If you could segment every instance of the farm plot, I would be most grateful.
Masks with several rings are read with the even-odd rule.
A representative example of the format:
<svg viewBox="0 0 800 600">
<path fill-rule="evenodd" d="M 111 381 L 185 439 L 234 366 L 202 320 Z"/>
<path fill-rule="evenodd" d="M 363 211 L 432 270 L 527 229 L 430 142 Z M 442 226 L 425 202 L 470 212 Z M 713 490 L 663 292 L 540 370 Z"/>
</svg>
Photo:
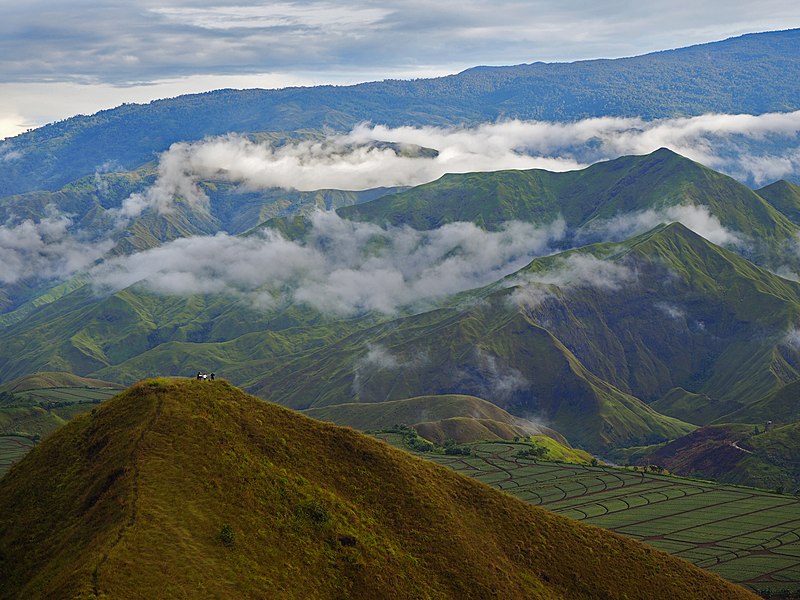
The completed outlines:
<svg viewBox="0 0 800 600">
<path fill-rule="evenodd" d="M 523 446 L 512 441 L 472 444 L 472 455 L 466 457 L 424 454 L 428 458 L 547 509 L 630 536 L 714 572 L 727 579 L 759 591 L 800 591 L 800 499 L 756 489 L 732 486 L 610 467 L 547 462 L 515 456 Z"/>
<path fill-rule="evenodd" d="M 14 394 L 27 402 L 43 405 L 54 404 L 81 403 L 98 403 L 115 395 L 122 390 L 110 388 L 42 388 L 40 389 L 32 389 Z"/>
<path fill-rule="evenodd" d="M 61 387 L 36 389 L 15 393 L 12 401 L 0 407 L 0 477 L 32 447 L 38 440 L 77 415 L 90 410 L 105 399 L 117 394 L 120 390 L 111 388 Z"/>
<path fill-rule="evenodd" d="M 16 436 L 0 436 L 0 477 L 2 477 L 8 469 L 25 455 L 33 446 L 34 442 L 27 438 Z"/>
</svg>

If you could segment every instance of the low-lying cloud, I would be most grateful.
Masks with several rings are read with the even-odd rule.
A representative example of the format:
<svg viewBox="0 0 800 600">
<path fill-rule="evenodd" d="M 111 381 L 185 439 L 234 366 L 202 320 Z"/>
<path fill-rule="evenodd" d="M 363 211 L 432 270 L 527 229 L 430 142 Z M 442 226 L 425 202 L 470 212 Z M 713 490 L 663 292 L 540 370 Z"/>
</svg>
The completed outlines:
<svg viewBox="0 0 800 600">
<path fill-rule="evenodd" d="M 113 242 L 106 240 L 98 242 L 88 242 L 69 230 L 72 222 L 68 216 L 59 213 L 50 206 L 46 217 L 37 222 L 29 219 L 16 223 L 6 223 L 0 227 L 0 284 L 14 284 L 21 280 L 34 279 L 64 279 L 86 269 L 112 248 Z"/>
<path fill-rule="evenodd" d="M 363 190 L 377 187 L 412 186 L 430 182 L 448 173 L 540 168 L 555 171 L 575 170 L 600 161 L 631 154 L 647 154 L 664 147 L 745 181 L 758 184 L 800 174 L 800 111 L 754 115 L 715 114 L 648 121 L 636 118 L 595 118 L 569 123 L 512 120 L 466 128 L 402 127 L 362 124 L 347 134 L 330 135 L 323 140 L 302 140 L 275 146 L 238 135 L 228 135 L 191 143 L 177 143 L 161 156 L 159 180 L 147 193 L 132 195 L 122 206 L 119 216 L 131 218 L 148 208 L 167 212 L 176 195 L 203 208 L 208 201 L 196 182 L 206 179 L 230 181 L 251 189 L 282 188 L 310 191 L 321 189 Z M 430 148 L 437 153 L 404 153 L 403 147 Z"/>
<path fill-rule="evenodd" d="M 471 223 L 452 223 L 432 231 L 417 231 L 407 227 L 384 229 L 372 224 L 343 220 L 334 213 L 319 212 L 312 217 L 312 229 L 306 241 L 289 241 L 271 230 L 245 239 L 224 234 L 181 239 L 131 256 L 112 258 L 91 271 L 96 287 L 106 292 L 122 289 L 138 283 L 156 292 L 176 295 L 222 293 L 243 297 L 258 307 L 268 307 L 287 299 L 302 302 L 322 311 L 339 314 L 350 314 L 371 311 L 390 314 L 405 306 L 428 302 L 493 282 L 519 269 L 536 256 L 547 253 L 552 242 L 564 236 L 565 228 L 562 220 L 541 226 L 517 222 L 508 223 L 501 231 L 487 232 Z"/>
<path fill-rule="evenodd" d="M 361 396 L 364 390 L 364 382 L 373 374 L 380 371 L 398 371 L 419 369 L 428 363 L 429 357 L 426 352 L 418 353 L 410 358 L 393 353 L 383 345 L 377 344 L 367 344 L 367 353 L 356 361 L 353 368 L 353 378 L 352 391 L 355 396 Z"/>
<path fill-rule="evenodd" d="M 501 403 L 507 402 L 517 394 L 527 390 L 532 386 L 519 369 L 505 363 L 501 358 L 481 349 L 476 346 L 475 351 L 475 365 L 481 377 L 481 381 L 477 395 L 492 402 Z"/>
<path fill-rule="evenodd" d="M 784 343 L 792 348 L 796 350 L 800 350 L 800 329 L 796 328 L 790 328 L 784 337 Z"/>
<path fill-rule="evenodd" d="M 584 240 L 621 241 L 650 230 L 660 224 L 678 222 L 716 245 L 743 245 L 745 241 L 740 234 L 724 227 L 716 216 L 712 215 L 706 206 L 680 205 L 656 210 L 652 209 L 623 214 L 611 219 L 595 220 L 586 225 L 578 234 L 578 238 Z"/>
<path fill-rule="evenodd" d="M 510 297 L 512 303 L 523 308 L 534 309 L 556 293 L 555 287 L 561 290 L 583 287 L 591 287 L 603 290 L 615 290 L 635 280 L 637 274 L 625 265 L 600 259 L 588 254 L 572 254 L 556 261 L 552 267 L 545 271 L 524 274 L 519 284 Z"/>
</svg>

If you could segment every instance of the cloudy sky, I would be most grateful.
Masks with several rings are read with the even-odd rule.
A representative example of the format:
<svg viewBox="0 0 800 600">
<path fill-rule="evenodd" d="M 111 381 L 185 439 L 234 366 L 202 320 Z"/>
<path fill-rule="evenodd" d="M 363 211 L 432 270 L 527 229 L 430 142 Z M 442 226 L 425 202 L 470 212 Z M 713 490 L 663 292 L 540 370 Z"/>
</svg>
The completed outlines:
<svg viewBox="0 0 800 600">
<path fill-rule="evenodd" d="M 600 3 L 583 0 L 455 1 L 384 0 L 271 2 L 244 0 L 228 3 L 211 0 L 30 0 L 23 2 L 0 0 L 3 15 L 0 32 L 0 139 L 28 128 L 80 113 L 88 114 L 126 102 L 137 102 L 224 87 L 283 87 L 291 85 L 342 84 L 388 78 L 426 77 L 457 72 L 471 66 L 626 56 L 711 41 L 750 32 L 800 27 L 800 4 L 783 0 L 715 0 L 701 3 L 695 0 L 651 1 L 611 0 Z"/>
</svg>

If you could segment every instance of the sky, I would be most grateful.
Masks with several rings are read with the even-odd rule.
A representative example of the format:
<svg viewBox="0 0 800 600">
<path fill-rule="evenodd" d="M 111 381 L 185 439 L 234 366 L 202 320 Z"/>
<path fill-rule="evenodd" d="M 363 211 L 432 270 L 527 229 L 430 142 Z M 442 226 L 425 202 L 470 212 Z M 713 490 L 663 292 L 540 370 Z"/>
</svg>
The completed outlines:
<svg viewBox="0 0 800 600">
<path fill-rule="evenodd" d="M 295 2 L 148 0 L 0 0 L 0 57 L 0 139 L 77 114 L 89 114 L 127 102 L 140 102 L 221 88 L 273 88 L 299 85 L 346 84 L 390 78 L 429 77 L 455 73 L 475 65 L 506 65 L 539 61 L 556 62 L 627 56 L 718 40 L 746 33 L 800 27 L 800 4 L 783 0 L 737 0 L 609 1 L 563 0 L 513 1 L 467 0 L 430 2 L 415 0 L 369 0 L 354 2 L 303 0 Z"/>
</svg>

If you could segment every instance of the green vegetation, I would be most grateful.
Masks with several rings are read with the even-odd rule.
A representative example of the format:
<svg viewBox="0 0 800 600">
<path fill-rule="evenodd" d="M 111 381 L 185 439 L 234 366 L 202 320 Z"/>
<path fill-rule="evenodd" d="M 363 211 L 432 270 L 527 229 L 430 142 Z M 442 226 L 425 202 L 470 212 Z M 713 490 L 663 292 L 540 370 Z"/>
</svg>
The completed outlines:
<svg viewBox="0 0 800 600">
<path fill-rule="evenodd" d="M 512 413 L 541 415 L 574 444 L 602 453 L 613 447 L 647 445 L 679 437 L 692 429 L 687 424 L 665 418 L 636 399 L 667 399 L 654 405 L 664 411 L 683 406 L 672 400 L 677 387 L 696 390 L 688 398 L 713 398 L 702 410 L 684 411 L 694 421 L 718 417 L 798 377 L 798 351 L 783 340 L 800 313 L 800 286 L 757 267 L 737 255 L 712 244 L 676 223 L 618 244 L 600 244 L 536 260 L 514 278 L 550 272 L 571 257 L 593 255 L 637 274 L 636 280 L 606 289 L 593 287 L 545 288 L 546 300 L 529 308 L 518 308 L 508 301 L 513 291 L 490 287 L 473 293 L 480 303 L 459 305 L 393 321 L 391 329 L 379 324 L 277 366 L 249 387 L 261 395 L 295 408 L 306 408 L 311 398 L 315 409 L 350 399 L 375 403 L 434 393 L 458 392 L 484 397 Z M 398 368 L 358 371 L 367 344 L 378 345 L 396 357 Z M 519 382 L 519 388 L 504 395 L 492 391 L 492 373 L 485 366 L 489 359 L 505 376 Z M 424 364 L 406 357 L 426 356 Z"/>
<path fill-rule="evenodd" d="M 225 382 L 178 381 L 162 379 L 143 382 L 66 425 L 32 451 L 0 481 L 0 597 L 176 597 L 198 593 L 219 598 L 307 597 L 310 589 L 317 598 L 485 598 L 491 596 L 541 598 L 697 598 L 747 598 L 753 596 L 711 574 L 631 540 L 540 510 L 432 463 L 411 456 L 352 430 L 325 424 L 243 394 Z M 472 460 L 468 457 L 442 457 L 447 460 Z"/>
<path fill-rule="evenodd" d="M 728 422 L 761 422 L 772 421 L 777 424 L 788 424 L 793 422 L 800 421 L 800 404 L 797 400 L 800 395 L 800 380 L 788 383 L 784 386 L 767 394 L 753 402 L 723 416 L 719 419 Z"/>
<path fill-rule="evenodd" d="M 571 231 L 584 227 L 584 240 L 601 237 L 599 227 L 606 221 L 631 213 L 691 205 L 705 208 L 718 219 L 723 226 L 751 240 L 758 240 L 749 250 L 749 258 L 758 263 L 777 268 L 788 264 L 785 246 L 798 232 L 798 226 L 745 185 L 664 148 L 644 156 L 628 156 L 592 165 L 585 169 L 560 173 L 538 170 L 458 174 L 449 174 L 434 182 L 364 204 L 343 208 L 338 211 L 343 217 L 382 224 L 409 225 L 417 229 L 433 229 L 453 221 L 468 221 L 490 230 L 498 229 L 512 219 L 544 224 L 563 218 Z"/>
<path fill-rule="evenodd" d="M 758 195 L 768 201 L 771 205 L 782 213 L 794 223 L 800 226 L 800 186 L 781 180 L 757 190 Z"/>
<path fill-rule="evenodd" d="M 35 441 L 29 437 L 24 437 L 5 434 L 0 434 L 0 479 L 11 466 L 20 460 L 35 445 Z"/>
<path fill-rule="evenodd" d="M 0 385 L 0 391 L 13 393 L 18 395 L 23 392 L 60 388 L 125 389 L 121 384 L 96 379 L 77 376 L 71 373 L 59 372 L 38 372 Z"/>
<path fill-rule="evenodd" d="M 652 470 L 647 471 L 549 462 L 520 456 L 520 445 L 508 442 L 474 443 L 469 457 L 450 457 L 437 454 L 425 454 L 426 458 L 552 511 L 626 535 L 686 560 L 754 590 L 800 590 L 800 499 L 756 489 L 724 485 L 657 474 Z"/>
<path fill-rule="evenodd" d="M 164 297 L 134 287 L 100 300 L 87 283 L 34 307 L 0 331 L 0 366 L 8 378 L 43 369 L 56 369 L 129 383 L 152 374 L 187 375 L 201 368 L 224 374 L 250 391 L 293 408 L 320 410 L 342 405 L 330 419 L 344 423 L 375 420 L 383 410 L 403 412 L 398 408 L 366 406 L 424 396 L 477 396 L 499 407 L 507 416 L 470 419 L 463 412 L 417 420 L 399 418 L 378 424 L 412 423 L 424 437 L 441 443 L 448 438 L 464 441 L 530 435 L 507 415 L 542 418 L 576 445 L 603 454 L 618 448 L 656 444 L 683 436 L 693 428 L 735 413 L 800 378 L 800 350 L 785 340 L 800 317 L 800 286 L 759 268 L 733 252 L 719 248 L 679 225 L 663 226 L 625 242 L 595 244 L 537 260 L 504 281 L 462 294 L 436 310 L 393 318 L 366 314 L 346 320 L 324 315 L 301 305 L 281 305 L 265 312 L 245 307 L 239 299 L 220 296 Z M 797 226 L 754 192 L 730 179 L 663 149 L 646 157 L 626 157 L 570 173 L 535 171 L 459 175 L 360 205 L 360 217 L 425 226 L 466 217 L 492 229 L 508 219 L 546 220 L 561 213 L 571 227 L 594 225 L 623 211 L 648 210 L 689 203 L 705 206 L 727 227 L 765 244 L 760 258 L 767 261 L 796 234 Z M 540 301 L 529 304 L 519 300 L 520 281 L 558 272 L 565 264 L 591 256 L 632 276 L 610 286 L 569 282 L 537 286 Z M 385 348 L 396 359 L 393 368 L 365 366 L 367 347 Z M 725 420 L 753 422 L 762 418 L 751 416 Z M 303 230 L 299 223 L 284 222 L 289 229 Z"/>
</svg>

